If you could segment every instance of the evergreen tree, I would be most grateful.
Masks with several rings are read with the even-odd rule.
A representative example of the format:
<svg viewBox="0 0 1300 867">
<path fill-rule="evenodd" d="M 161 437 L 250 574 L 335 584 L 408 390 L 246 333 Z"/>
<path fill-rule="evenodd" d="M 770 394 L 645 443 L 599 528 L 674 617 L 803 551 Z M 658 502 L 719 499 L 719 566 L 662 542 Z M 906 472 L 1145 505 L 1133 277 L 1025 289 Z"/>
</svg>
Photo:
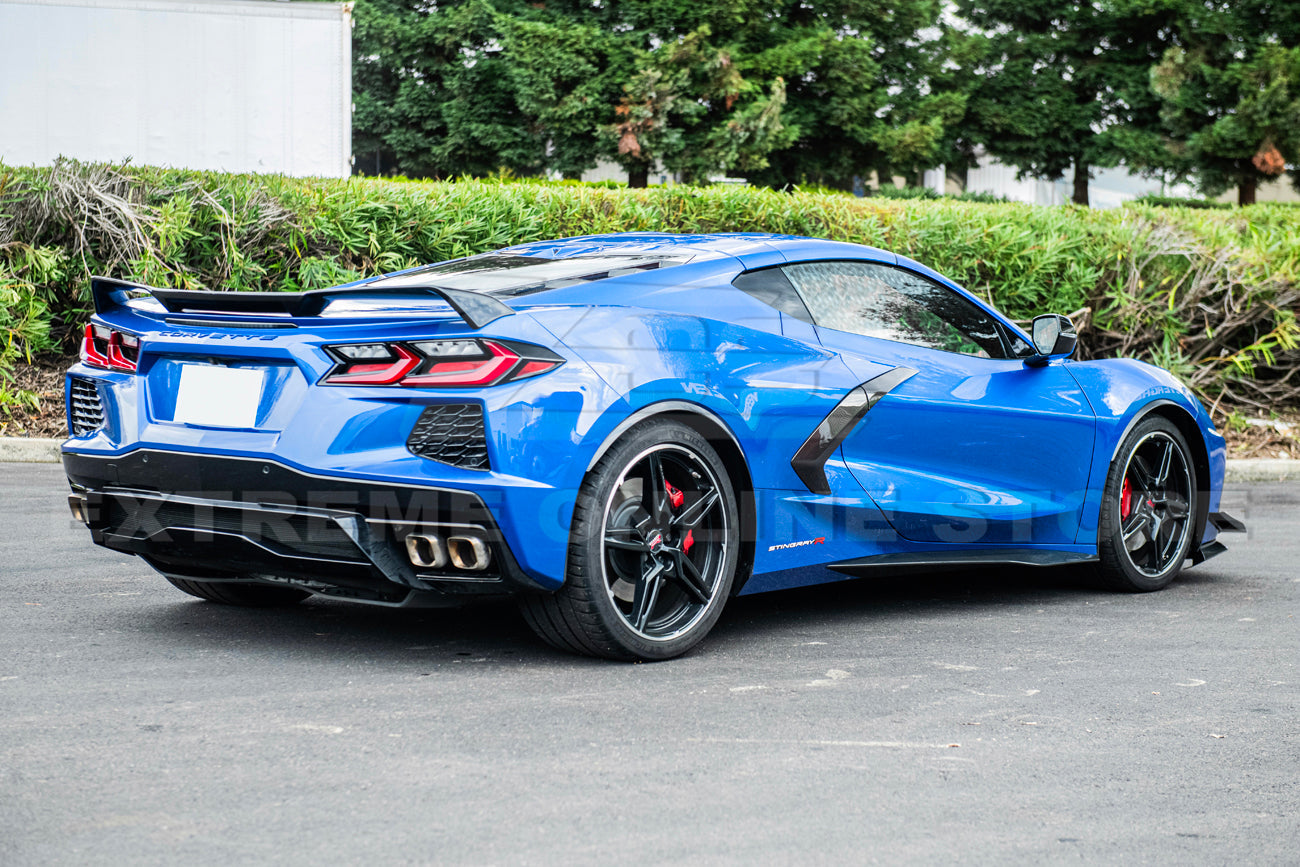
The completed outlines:
<svg viewBox="0 0 1300 867">
<path fill-rule="evenodd" d="M 354 38 L 354 147 L 361 171 L 369 171 L 373 162 L 382 171 L 396 170 L 411 176 L 485 175 L 504 168 L 523 174 L 534 173 L 544 165 L 546 142 L 530 119 L 518 110 L 509 59 L 502 50 L 498 11 L 484 0 L 434 7 L 419 0 L 358 0 Z"/>
<path fill-rule="evenodd" d="M 904 0 L 890 4 L 868 0 L 844 0 L 836 3 L 774 2 L 749 17 L 735 35 L 743 41 L 741 68 L 766 82 L 780 77 L 785 84 L 785 107 L 781 119 L 788 129 L 789 143 L 767 155 L 769 167 L 745 173 L 751 181 L 778 187 L 789 183 L 814 182 L 849 189 L 855 177 L 876 171 L 881 178 L 913 173 L 936 164 L 942 157 L 944 145 L 965 110 L 965 95 L 942 86 L 949 31 L 940 21 L 940 0 Z"/>
<path fill-rule="evenodd" d="M 804 179 L 848 187 L 855 174 L 918 170 L 934 163 L 964 106 L 964 96 L 937 86 L 945 63 L 938 0 L 803 2 L 792 0 L 729 0 L 720 4 L 687 3 L 682 0 L 623 0 L 619 2 L 460 0 L 433 6 L 424 0 L 358 0 L 354 40 L 355 142 L 360 171 L 395 169 L 418 177 L 489 173 L 503 167 L 525 175 L 551 169 L 573 177 L 603 156 L 619 159 L 640 184 L 656 161 L 691 181 L 726 172 L 775 186 Z"/>
<path fill-rule="evenodd" d="M 780 116 L 785 103 L 784 81 L 778 77 L 764 90 L 742 75 L 728 48 L 712 43 L 710 25 L 703 24 L 687 35 L 643 53 L 636 74 L 624 87 L 624 95 L 615 109 L 616 121 L 603 130 L 615 146 L 615 158 L 628 168 L 630 186 L 644 186 L 649 172 L 658 161 L 687 182 L 707 181 L 711 174 L 758 171 L 768 166 L 767 156 L 773 149 L 789 145 L 793 135 Z"/>
<path fill-rule="evenodd" d="M 969 134 L 992 156 L 1018 169 L 1020 174 L 1057 181 L 1073 168 L 1073 202 L 1088 205 L 1088 182 L 1093 168 L 1115 166 L 1124 160 L 1152 171 L 1168 167 L 1158 122 L 1158 100 L 1150 88 L 1146 70 L 1161 56 L 1169 5 L 1180 0 L 1099 0 L 1093 3 L 1051 2 L 1026 4 L 1018 0 L 957 0 L 960 13 L 987 36 L 987 52 L 979 72 L 980 81 L 970 99 L 967 116 Z"/>
<path fill-rule="evenodd" d="M 1200 188 L 1212 196 L 1237 186 L 1239 204 L 1253 204 L 1259 182 L 1281 174 L 1287 166 L 1300 165 L 1300 4 L 1247 0 L 1232 4 L 1212 5 L 1183 1 L 1176 20 L 1177 42 L 1150 71 L 1151 85 L 1163 100 L 1161 116 L 1175 141 L 1174 149 L 1195 171 Z"/>
</svg>

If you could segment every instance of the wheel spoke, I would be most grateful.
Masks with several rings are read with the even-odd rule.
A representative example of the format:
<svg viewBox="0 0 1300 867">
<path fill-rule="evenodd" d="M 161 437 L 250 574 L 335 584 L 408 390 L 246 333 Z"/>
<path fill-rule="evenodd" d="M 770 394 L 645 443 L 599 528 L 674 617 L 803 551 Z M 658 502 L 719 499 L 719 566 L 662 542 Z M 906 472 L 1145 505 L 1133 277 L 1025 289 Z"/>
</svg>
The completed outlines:
<svg viewBox="0 0 1300 867">
<path fill-rule="evenodd" d="M 644 540 L 638 528 L 608 528 L 603 541 L 607 547 L 638 552 L 650 552 L 649 546 Z"/>
<path fill-rule="evenodd" d="M 1135 477 L 1135 481 L 1143 499 L 1148 499 L 1152 490 L 1155 486 L 1154 476 L 1150 468 L 1142 457 L 1134 454 L 1131 464 L 1131 469 Z"/>
<path fill-rule="evenodd" d="M 1145 511 L 1138 511 L 1129 518 L 1121 527 L 1121 532 L 1125 547 L 1131 552 L 1138 550 L 1147 540 L 1145 531 L 1149 521 L 1149 514 Z"/>
<path fill-rule="evenodd" d="M 695 528 L 721 499 L 720 493 L 715 489 L 710 489 L 701 494 L 698 499 L 673 519 L 672 526 L 680 530 Z"/>
<path fill-rule="evenodd" d="M 1178 526 L 1172 521 L 1166 519 L 1162 524 L 1156 538 L 1167 531 L 1167 536 L 1163 543 L 1158 543 L 1158 552 L 1156 564 L 1156 568 L 1161 568 L 1167 564 L 1168 559 L 1172 556 L 1174 547 L 1181 537 Z"/>
<path fill-rule="evenodd" d="M 1167 512 L 1169 517 L 1177 520 L 1185 519 L 1190 513 L 1187 500 L 1181 496 L 1177 495 L 1172 495 L 1166 500 Z"/>
<path fill-rule="evenodd" d="M 1174 449 L 1174 443 L 1167 439 L 1164 443 L 1164 450 L 1161 456 L 1160 463 L 1155 475 L 1153 488 L 1163 490 L 1167 487 L 1168 479 L 1172 464 Z"/>
<path fill-rule="evenodd" d="M 630 622 L 637 631 L 643 632 L 656 604 L 662 579 L 664 568 L 662 564 L 655 562 L 636 584 L 630 617 Z"/>
<path fill-rule="evenodd" d="M 685 553 L 679 550 L 673 550 L 673 554 L 677 568 L 671 574 L 672 579 L 698 604 L 707 604 L 711 595 L 710 590 L 705 585 L 704 579 L 694 564 Z"/>
<path fill-rule="evenodd" d="M 671 509 L 668 494 L 665 484 L 666 480 L 664 475 L 661 457 L 657 451 L 648 455 L 651 510 L 654 519 L 662 525 L 670 519 Z"/>
</svg>

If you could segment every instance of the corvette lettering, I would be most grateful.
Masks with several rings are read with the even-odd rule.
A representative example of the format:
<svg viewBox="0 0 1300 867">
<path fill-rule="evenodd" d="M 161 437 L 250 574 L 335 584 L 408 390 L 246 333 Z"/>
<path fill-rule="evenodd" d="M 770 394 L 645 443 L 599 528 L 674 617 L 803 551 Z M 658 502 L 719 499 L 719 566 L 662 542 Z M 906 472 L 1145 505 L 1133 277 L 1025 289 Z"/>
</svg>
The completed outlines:
<svg viewBox="0 0 1300 867">
<path fill-rule="evenodd" d="M 166 337 L 192 339 L 236 341 L 242 340 L 249 341 L 272 341 L 277 339 L 278 335 L 248 335 L 214 332 L 163 331 L 159 333 L 158 337 Z"/>
</svg>

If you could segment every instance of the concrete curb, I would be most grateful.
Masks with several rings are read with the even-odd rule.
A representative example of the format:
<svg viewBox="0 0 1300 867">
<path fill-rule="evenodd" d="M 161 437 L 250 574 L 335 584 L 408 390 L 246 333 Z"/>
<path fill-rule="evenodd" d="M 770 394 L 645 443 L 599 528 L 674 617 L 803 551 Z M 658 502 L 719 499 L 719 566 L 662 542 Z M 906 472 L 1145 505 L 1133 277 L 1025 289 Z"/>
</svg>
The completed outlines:
<svg viewBox="0 0 1300 867">
<path fill-rule="evenodd" d="M 1300 480 L 1300 460 L 1286 459 L 1231 459 L 1227 461 L 1226 482 L 1231 483 L 1278 481 L 1291 481 Z"/>
<path fill-rule="evenodd" d="M 1300 481 L 1300 460 L 1284 459 L 1232 459 L 1227 461 L 1226 483 L 1280 481 Z M 11 438 L 0 437 L 0 462 L 55 463 L 60 461 L 60 445 L 63 440 L 48 438 Z"/>
<path fill-rule="evenodd" d="M 38 463 L 60 463 L 60 445 L 63 439 L 45 438 L 24 438 L 0 437 L 0 461 L 7 462 Z"/>
</svg>

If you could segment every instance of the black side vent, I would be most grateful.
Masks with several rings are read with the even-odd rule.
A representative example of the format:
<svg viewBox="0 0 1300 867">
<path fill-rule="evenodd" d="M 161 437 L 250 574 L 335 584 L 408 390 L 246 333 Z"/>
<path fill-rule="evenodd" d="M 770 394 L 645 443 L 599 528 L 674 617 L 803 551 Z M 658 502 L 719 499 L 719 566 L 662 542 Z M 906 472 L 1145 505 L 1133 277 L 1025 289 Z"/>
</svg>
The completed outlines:
<svg viewBox="0 0 1300 867">
<path fill-rule="evenodd" d="M 439 404 L 424 408 L 407 441 L 407 448 L 416 455 L 443 463 L 467 469 L 485 471 L 490 470 L 482 408 L 479 404 Z"/>
<path fill-rule="evenodd" d="M 70 403 L 68 423 L 69 429 L 74 437 L 86 436 L 104 427 L 104 411 L 99 391 L 94 381 L 77 377 L 69 380 L 70 396 Z"/>
</svg>

